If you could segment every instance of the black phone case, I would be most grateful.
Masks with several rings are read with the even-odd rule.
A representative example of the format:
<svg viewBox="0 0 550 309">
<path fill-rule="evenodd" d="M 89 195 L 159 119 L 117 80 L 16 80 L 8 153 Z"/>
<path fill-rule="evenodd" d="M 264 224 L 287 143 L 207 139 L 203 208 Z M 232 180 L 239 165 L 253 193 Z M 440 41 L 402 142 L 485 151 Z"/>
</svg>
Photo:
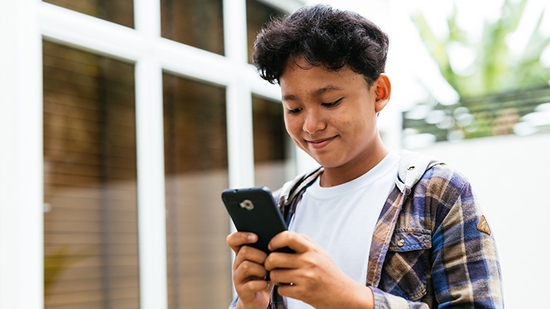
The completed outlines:
<svg viewBox="0 0 550 309">
<path fill-rule="evenodd" d="M 228 189 L 223 191 L 221 196 L 227 210 L 235 226 L 238 231 L 251 232 L 258 235 L 258 242 L 250 245 L 269 254 L 268 244 L 275 235 L 287 229 L 286 225 L 281 214 L 276 205 L 271 192 L 267 187 L 251 187 L 253 188 L 233 189 Z M 287 247 L 276 251 L 291 253 L 293 251 Z"/>
</svg>

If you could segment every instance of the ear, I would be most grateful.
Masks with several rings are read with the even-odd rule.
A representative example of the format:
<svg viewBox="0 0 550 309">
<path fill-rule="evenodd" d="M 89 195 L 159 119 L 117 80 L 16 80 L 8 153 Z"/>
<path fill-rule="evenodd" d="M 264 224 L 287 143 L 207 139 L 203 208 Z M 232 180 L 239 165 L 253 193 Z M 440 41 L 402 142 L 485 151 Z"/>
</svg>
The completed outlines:
<svg viewBox="0 0 550 309">
<path fill-rule="evenodd" d="M 391 96 L 391 84 L 389 79 L 387 75 L 382 72 L 374 83 L 376 97 L 375 106 L 375 110 L 377 114 L 382 111 L 389 101 Z"/>
</svg>

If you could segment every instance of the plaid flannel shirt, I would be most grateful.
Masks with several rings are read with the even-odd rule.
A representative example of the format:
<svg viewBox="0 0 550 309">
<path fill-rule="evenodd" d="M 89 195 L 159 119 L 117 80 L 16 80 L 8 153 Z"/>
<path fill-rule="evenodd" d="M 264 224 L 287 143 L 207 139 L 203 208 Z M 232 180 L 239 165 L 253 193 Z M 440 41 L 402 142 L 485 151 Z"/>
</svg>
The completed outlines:
<svg viewBox="0 0 550 309">
<path fill-rule="evenodd" d="M 486 220 L 472 192 L 470 184 L 465 177 L 443 164 L 412 152 L 403 151 L 395 188 L 390 193 L 376 225 L 368 259 L 367 284 L 374 293 L 374 308 L 504 308 L 500 268 L 494 239 Z M 322 168 L 286 184 L 281 190 L 278 201 L 285 218 L 289 220 L 307 187 L 322 173 Z M 270 308 L 286 308 L 280 296 L 274 293 Z"/>
</svg>

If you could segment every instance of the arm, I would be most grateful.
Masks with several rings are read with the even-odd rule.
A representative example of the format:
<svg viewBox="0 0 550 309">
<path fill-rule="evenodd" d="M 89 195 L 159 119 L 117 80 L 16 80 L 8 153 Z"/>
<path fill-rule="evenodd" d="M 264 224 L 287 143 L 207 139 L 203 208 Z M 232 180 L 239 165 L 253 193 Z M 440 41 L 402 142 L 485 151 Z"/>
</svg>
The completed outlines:
<svg viewBox="0 0 550 309">
<path fill-rule="evenodd" d="M 406 299 L 391 294 L 383 291 L 377 288 L 371 287 L 374 297 L 374 308 L 377 309 L 427 309 L 430 307 L 425 303 L 421 302 L 417 302 L 407 301 Z"/>
<path fill-rule="evenodd" d="M 432 257 L 433 264 L 432 269 L 432 281 L 440 308 L 469 305 L 476 308 L 504 308 L 503 301 L 500 266 L 497 253 L 495 241 L 468 182 L 465 182 L 460 189 L 460 194 L 454 205 L 450 208 L 435 231 L 432 240 L 433 244 Z"/>
<path fill-rule="evenodd" d="M 375 300 L 375 308 L 455 308 L 459 307 L 492 308 L 503 308 L 500 268 L 494 240 L 477 204 L 469 183 L 459 175 L 446 173 L 433 178 L 429 177 L 416 189 L 413 205 L 406 203 L 402 214 L 407 227 L 411 227 L 411 223 L 419 219 L 418 215 L 426 213 L 430 216 L 420 216 L 428 221 L 419 225 L 432 231 L 431 239 L 422 251 L 414 251 L 393 252 L 386 257 L 380 288 L 372 288 Z M 415 302 L 388 293 L 383 290 L 399 295 L 414 295 L 409 293 L 419 286 L 420 282 L 425 282 L 426 286 L 421 289 L 424 293 L 411 298 L 417 301 Z M 428 277 L 422 279 L 426 272 Z"/>
</svg>

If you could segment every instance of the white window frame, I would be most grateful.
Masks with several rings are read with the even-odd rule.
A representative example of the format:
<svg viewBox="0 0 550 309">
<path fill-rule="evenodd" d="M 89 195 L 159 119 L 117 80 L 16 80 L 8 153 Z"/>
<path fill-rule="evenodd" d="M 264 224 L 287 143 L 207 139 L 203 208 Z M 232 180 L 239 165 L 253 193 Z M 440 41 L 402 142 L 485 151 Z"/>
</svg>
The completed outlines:
<svg viewBox="0 0 550 309">
<path fill-rule="evenodd" d="M 37 0 L 0 1 L 0 308 L 43 308 L 43 179 L 42 136 L 42 69 L 41 40 L 37 16 L 38 12 Z"/>
<path fill-rule="evenodd" d="M 160 26 L 160 0 L 134 0 L 135 30 L 37 0 L 19 0 L 14 1 L 0 1 L 0 238 L 0 308 L 14 308 L 37 309 L 44 307 L 43 294 L 43 142 L 42 43 L 43 39 L 135 64 L 137 162 L 138 176 L 138 218 L 140 274 L 140 309 L 167 309 L 167 296 L 163 135 L 162 70 L 222 86 L 226 88 L 229 170 L 229 187 L 254 186 L 254 172 L 252 134 L 252 93 L 280 101 L 280 89 L 260 79 L 252 66 L 247 63 L 246 12 L 246 0 L 224 0 L 224 27 L 225 57 L 162 38 Z M 305 4 L 303 0 L 260 0 L 287 11 L 292 11 Z"/>
</svg>

